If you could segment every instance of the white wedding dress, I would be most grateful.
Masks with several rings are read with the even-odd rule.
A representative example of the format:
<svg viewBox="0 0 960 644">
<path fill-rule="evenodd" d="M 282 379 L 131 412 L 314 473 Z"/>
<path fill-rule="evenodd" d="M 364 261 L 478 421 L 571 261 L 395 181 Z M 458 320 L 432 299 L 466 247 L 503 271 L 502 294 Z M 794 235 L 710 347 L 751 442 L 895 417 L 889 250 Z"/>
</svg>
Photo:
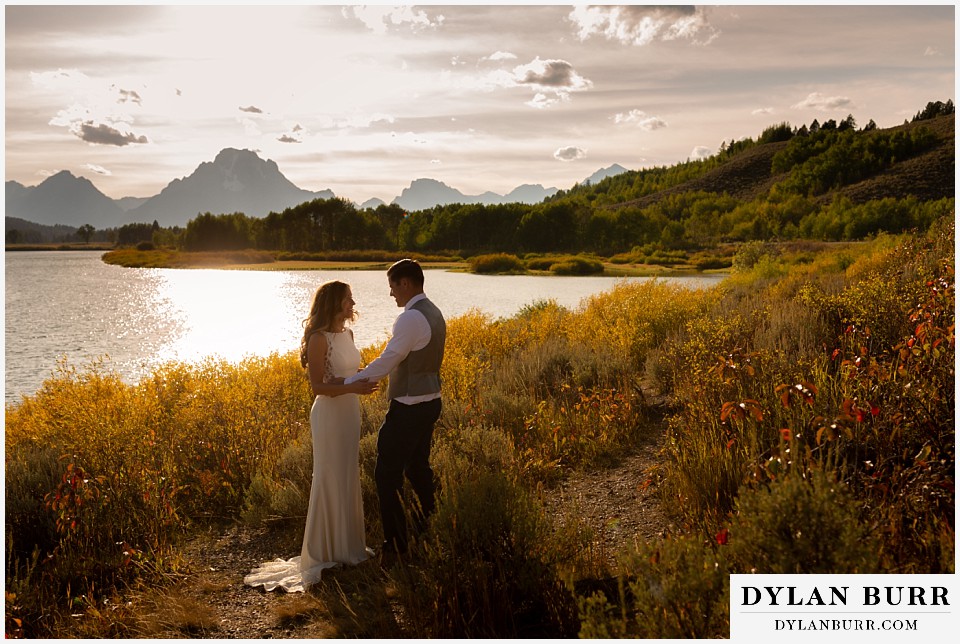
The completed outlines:
<svg viewBox="0 0 960 644">
<path fill-rule="evenodd" d="M 344 394 L 336 397 L 316 396 L 310 414 L 313 446 L 313 472 L 310 497 L 301 555 L 288 560 L 276 559 L 257 568 L 244 578 L 244 584 L 252 586 L 263 586 L 267 592 L 279 588 L 289 592 L 301 592 L 320 580 L 322 570 L 342 564 L 358 564 L 375 553 L 366 547 L 359 467 L 359 448 L 361 417 L 358 395 Z M 341 378 L 355 374 L 360 366 L 361 357 L 349 331 L 336 333 L 324 332 L 328 345 L 326 374 Z"/>
</svg>

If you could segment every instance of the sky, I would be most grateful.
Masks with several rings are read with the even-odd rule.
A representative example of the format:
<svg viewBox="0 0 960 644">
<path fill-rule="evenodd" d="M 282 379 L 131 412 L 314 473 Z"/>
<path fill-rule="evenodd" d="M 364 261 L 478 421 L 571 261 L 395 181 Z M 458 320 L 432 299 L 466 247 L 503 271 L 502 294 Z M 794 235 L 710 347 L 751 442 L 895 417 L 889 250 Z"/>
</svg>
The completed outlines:
<svg viewBox="0 0 960 644">
<path fill-rule="evenodd" d="M 602 5 L 384 5 L 326 4 L 262 6 L 238 4 L 188 5 L 5 5 L 5 177 L 31 187 L 62 170 L 87 178 L 108 197 L 151 197 L 225 148 L 249 149 L 274 162 L 297 187 L 316 191 L 328 189 L 359 204 L 374 196 L 389 203 L 417 178 L 432 178 L 470 195 L 491 191 L 503 194 L 525 183 L 564 189 L 615 163 L 632 170 L 671 165 L 714 154 L 724 142 L 758 136 L 769 126 L 786 122 L 794 126 L 853 116 L 860 128 L 872 119 L 880 128 L 902 124 L 931 101 L 955 100 L 955 7 L 952 2 L 926 5 Z"/>
</svg>

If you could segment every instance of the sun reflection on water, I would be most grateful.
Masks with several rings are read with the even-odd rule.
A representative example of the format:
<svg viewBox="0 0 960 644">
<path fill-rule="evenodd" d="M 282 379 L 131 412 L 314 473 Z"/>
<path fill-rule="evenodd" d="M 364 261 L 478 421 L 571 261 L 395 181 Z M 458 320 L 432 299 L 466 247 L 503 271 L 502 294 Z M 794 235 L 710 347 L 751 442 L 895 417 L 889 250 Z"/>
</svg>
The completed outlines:
<svg viewBox="0 0 960 644">
<path fill-rule="evenodd" d="M 162 318 L 170 320 L 174 327 L 172 336 L 155 357 L 159 360 L 193 361 L 210 356 L 216 356 L 232 362 L 248 356 L 291 351 L 298 347 L 302 314 L 296 304 L 305 300 L 290 291 L 300 291 L 287 273 L 207 270 L 170 271 L 164 271 L 155 293 L 155 305 Z"/>
</svg>

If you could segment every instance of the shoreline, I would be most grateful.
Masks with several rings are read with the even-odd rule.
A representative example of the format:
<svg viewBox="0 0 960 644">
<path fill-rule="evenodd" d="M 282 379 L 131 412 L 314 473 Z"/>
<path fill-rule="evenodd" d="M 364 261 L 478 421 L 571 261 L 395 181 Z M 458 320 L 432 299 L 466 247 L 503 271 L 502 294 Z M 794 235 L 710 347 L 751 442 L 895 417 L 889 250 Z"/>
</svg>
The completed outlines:
<svg viewBox="0 0 960 644">
<path fill-rule="evenodd" d="M 188 268 L 223 270 L 271 271 L 291 271 L 336 270 L 341 271 L 370 270 L 385 271 L 389 266 L 390 262 L 355 262 L 296 260 L 287 261 L 279 260 L 274 262 L 255 264 L 243 264 L 197 265 L 171 268 Z M 573 277 L 697 277 L 709 275 L 728 275 L 730 270 L 718 270 L 698 271 L 694 269 L 679 269 L 653 265 L 621 265 L 604 262 L 604 272 L 586 275 L 577 275 Z M 469 272 L 469 262 L 420 262 L 423 270 L 445 270 L 455 272 Z M 519 275 L 538 276 L 559 276 L 551 271 L 529 270 Z M 514 273 L 485 273 L 494 276 Z"/>
<path fill-rule="evenodd" d="M 377 256 L 371 259 L 310 259 L 278 260 L 268 251 L 216 251 L 189 253 L 166 250 L 137 251 L 126 249 L 111 249 L 101 258 L 105 263 L 130 268 L 154 268 L 265 271 L 309 271 L 313 270 L 344 271 L 367 270 L 382 271 L 402 256 Z M 586 277 L 693 277 L 730 274 L 730 268 L 700 270 L 688 265 L 674 267 L 655 264 L 620 264 L 609 261 L 602 261 L 604 272 L 580 275 Z M 470 272 L 470 262 L 459 258 L 444 259 L 436 256 L 416 257 L 425 270 L 444 270 L 456 272 Z M 535 276 L 557 276 L 549 270 L 527 270 L 523 273 L 476 273 L 490 275 L 521 274 Z"/>
<path fill-rule="evenodd" d="M 115 244 L 111 242 L 61 242 L 59 243 L 41 243 L 33 244 L 29 243 L 17 244 L 5 244 L 5 251 L 10 252 L 35 251 L 110 251 L 115 249 Z"/>
</svg>

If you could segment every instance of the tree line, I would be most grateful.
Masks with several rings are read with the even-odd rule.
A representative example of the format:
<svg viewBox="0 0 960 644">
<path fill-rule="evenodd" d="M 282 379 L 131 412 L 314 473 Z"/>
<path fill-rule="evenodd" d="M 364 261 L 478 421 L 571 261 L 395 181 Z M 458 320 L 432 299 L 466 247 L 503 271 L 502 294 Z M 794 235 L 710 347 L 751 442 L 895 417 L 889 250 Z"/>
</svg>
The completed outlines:
<svg viewBox="0 0 960 644">
<path fill-rule="evenodd" d="M 386 212 L 360 211 L 343 200 L 316 200 L 265 218 L 253 218 L 240 213 L 217 215 L 206 213 L 190 221 L 182 236 L 182 249 L 192 251 L 257 249 L 303 254 L 351 250 L 392 250 L 415 252 L 455 251 L 462 256 L 491 252 L 528 253 L 591 253 L 608 257 L 623 254 L 648 255 L 659 250 L 692 250 L 709 247 L 721 242 L 778 239 L 858 240 L 881 232 L 896 233 L 912 229 L 926 229 L 935 220 L 952 212 L 955 200 L 921 201 L 913 197 L 877 199 L 860 205 L 842 197 L 824 206 L 810 197 L 792 196 L 741 203 L 729 196 L 703 192 L 675 194 L 650 207 L 613 210 L 590 209 L 568 203 L 535 205 L 511 204 L 497 206 L 449 205 L 406 214 L 399 208 Z"/>
<path fill-rule="evenodd" d="M 395 204 L 360 210 L 346 199 L 319 199 L 258 219 L 239 213 L 224 215 L 203 214 L 188 223 L 180 244 L 185 250 L 227 250 L 247 248 L 304 253 L 375 249 L 414 252 L 455 251 L 464 256 L 488 252 L 541 253 L 649 254 L 657 250 L 692 250 L 730 241 L 785 239 L 853 240 L 882 232 L 895 233 L 926 226 L 953 207 L 953 198 L 928 203 L 909 196 L 855 204 L 841 197 L 824 204 L 821 195 L 880 173 L 897 162 L 923 152 L 938 141 L 925 126 L 910 129 L 878 130 L 872 120 L 860 130 L 851 115 L 840 121 L 829 120 L 795 128 L 784 122 L 767 128 L 757 140 L 747 139 L 722 144 L 720 152 L 708 159 L 624 173 L 591 185 L 575 186 L 537 204 L 450 204 L 408 213 Z M 682 184 L 718 166 L 753 146 L 782 141 L 787 145 L 772 158 L 770 173 L 783 176 L 763 197 L 747 202 L 722 193 L 703 191 L 678 192 L 647 206 L 629 205 L 629 201 Z M 952 112 L 952 103 L 931 103 L 915 120 L 923 120 Z"/>
<path fill-rule="evenodd" d="M 825 205 L 822 195 L 880 173 L 896 163 L 931 148 L 938 139 L 923 125 L 909 129 L 879 130 L 872 120 L 860 129 L 851 115 L 842 120 L 814 121 L 796 128 L 785 122 L 768 127 L 756 140 L 748 138 L 724 142 L 714 156 L 675 165 L 627 172 L 593 184 L 576 185 L 537 204 L 448 204 L 409 213 L 396 204 L 360 209 L 346 198 L 318 199 L 258 218 L 239 212 L 228 214 L 200 213 L 183 228 L 163 228 L 154 224 L 127 224 L 112 232 L 118 245 L 164 246 L 193 251 L 256 249 L 301 254 L 313 254 L 349 250 L 378 250 L 416 252 L 454 251 L 463 256 L 494 252 L 525 253 L 593 253 L 606 256 L 704 248 L 721 242 L 778 239 L 853 240 L 881 232 L 895 233 L 925 226 L 953 207 L 953 198 L 928 203 L 909 196 L 857 205 L 840 197 Z M 786 145 L 772 159 L 770 173 L 780 178 L 767 193 L 750 202 L 723 193 L 696 191 L 677 192 L 644 207 L 631 202 L 681 185 L 719 167 L 754 146 L 785 141 Z M 913 118 L 915 123 L 954 113 L 953 102 L 931 102 Z M 100 233 L 84 227 L 87 237 Z"/>
</svg>

